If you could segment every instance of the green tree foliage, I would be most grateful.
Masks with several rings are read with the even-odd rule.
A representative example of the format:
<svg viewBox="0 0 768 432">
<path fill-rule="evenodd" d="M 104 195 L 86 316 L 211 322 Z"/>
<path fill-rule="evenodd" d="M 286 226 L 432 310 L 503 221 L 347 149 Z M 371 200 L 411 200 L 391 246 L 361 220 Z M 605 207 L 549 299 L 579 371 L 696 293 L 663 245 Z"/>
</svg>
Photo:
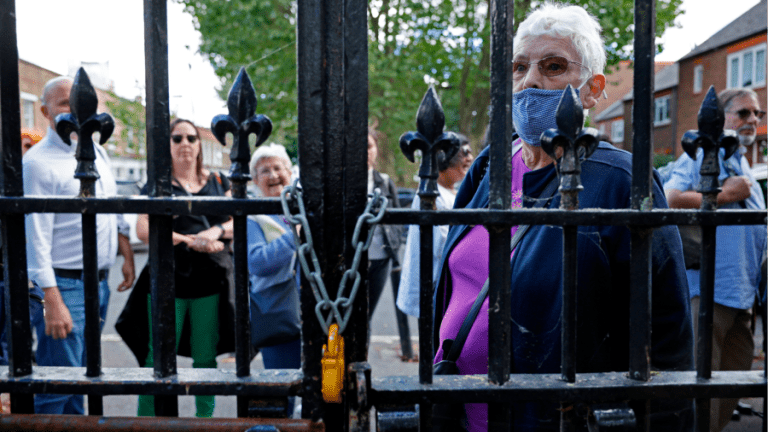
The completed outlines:
<svg viewBox="0 0 768 432">
<path fill-rule="evenodd" d="M 467 134 L 476 145 L 482 139 L 488 120 L 490 60 L 490 0 L 370 0 L 368 8 L 369 35 L 369 110 L 371 121 L 385 136 L 380 154 L 380 168 L 393 174 L 402 184 L 416 169 L 407 163 L 398 150 L 398 138 L 404 132 L 415 128 L 415 112 L 429 84 L 438 89 L 446 114 L 447 128 Z M 276 140 L 283 142 L 296 136 L 296 4 L 289 0 L 176 0 L 185 5 L 185 10 L 193 16 L 202 36 L 200 51 L 208 57 L 222 81 L 220 92 L 224 98 L 240 67 L 245 65 L 259 96 L 259 112 L 268 114 L 275 123 Z M 568 3 L 581 5 L 601 21 L 610 66 L 631 57 L 633 34 L 633 0 L 572 0 Z M 657 0 L 657 35 L 661 36 L 679 14 L 682 0 Z M 544 2 L 539 0 L 515 0 L 515 23 L 521 22 L 530 10 Z"/>
<path fill-rule="evenodd" d="M 139 100 L 132 101 L 120 97 L 112 92 L 108 92 L 113 100 L 106 100 L 105 103 L 115 121 L 123 127 L 120 130 L 120 139 L 126 143 L 126 147 L 133 156 L 138 157 L 141 153 L 141 148 L 146 144 L 146 137 L 145 108 Z"/>
</svg>

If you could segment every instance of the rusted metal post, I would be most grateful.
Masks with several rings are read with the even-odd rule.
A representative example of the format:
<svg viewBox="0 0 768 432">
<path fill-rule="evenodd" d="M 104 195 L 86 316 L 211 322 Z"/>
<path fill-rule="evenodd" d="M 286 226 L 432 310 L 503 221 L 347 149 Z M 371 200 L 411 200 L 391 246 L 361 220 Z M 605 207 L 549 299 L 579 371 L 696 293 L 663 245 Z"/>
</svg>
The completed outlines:
<svg viewBox="0 0 768 432">
<path fill-rule="evenodd" d="M 80 198 L 92 198 L 96 195 L 95 182 L 100 178 L 95 165 L 96 153 L 92 136 L 95 131 L 100 133 L 99 143 L 103 145 L 109 138 L 114 130 L 114 121 L 108 113 L 96 114 L 98 99 L 95 91 L 84 69 L 80 68 L 75 76 L 70 95 L 70 113 L 59 115 L 55 120 L 57 133 L 65 143 L 71 145 L 70 135 L 75 132 L 78 137 L 77 147 L 75 156 L 78 162 L 73 176 L 80 181 Z M 83 278 L 85 309 L 85 341 L 86 377 L 97 377 L 101 375 L 100 312 L 99 278 L 96 214 L 82 214 Z M 88 397 L 89 415 L 103 415 L 102 396 L 93 394 Z"/>
<path fill-rule="evenodd" d="M 250 150 L 248 138 L 251 133 L 256 135 L 256 147 L 260 146 L 270 135 L 272 130 L 272 121 L 264 115 L 255 115 L 258 101 L 252 84 L 244 68 L 241 69 L 228 95 L 228 104 L 229 115 L 217 115 L 212 121 L 211 129 L 216 138 L 221 144 L 226 146 L 226 133 L 233 134 L 233 146 L 230 155 L 232 163 L 229 174 L 232 185 L 233 199 L 247 199 L 246 185 L 251 179 L 249 166 L 250 158 Z M 233 235 L 235 298 L 236 313 L 235 319 L 236 371 L 237 377 L 246 377 L 250 375 L 250 351 L 251 343 L 249 283 L 249 275 L 247 257 L 248 248 L 247 241 L 247 215 L 233 215 Z M 238 417 L 246 417 L 248 412 L 248 398 L 238 397 Z"/>
</svg>

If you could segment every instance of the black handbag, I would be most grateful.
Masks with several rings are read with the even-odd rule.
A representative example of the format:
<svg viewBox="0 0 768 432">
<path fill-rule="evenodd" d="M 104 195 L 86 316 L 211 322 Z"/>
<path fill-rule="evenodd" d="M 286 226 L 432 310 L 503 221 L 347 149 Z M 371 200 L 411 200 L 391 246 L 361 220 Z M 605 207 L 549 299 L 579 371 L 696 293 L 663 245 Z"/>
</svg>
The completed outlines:
<svg viewBox="0 0 768 432">
<path fill-rule="evenodd" d="M 454 340 L 447 339 L 442 342 L 443 354 L 443 359 L 433 365 L 433 375 L 458 375 L 460 372 L 456 364 L 471 329 L 489 292 L 489 280 L 486 280 Z M 463 404 L 434 404 L 432 411 L 433 432 L 464 432 L 468 431 L 466 412 Z M 541 195 L 541 199 L 537 200 L 533 207 L 538 208 L 548 205 L 557 187 L 557 175 L 547 185 Z M 514 250 L 530 227 L 529 225 L 519 225 L 510 243 L 510 251 Z"/>
</svg>

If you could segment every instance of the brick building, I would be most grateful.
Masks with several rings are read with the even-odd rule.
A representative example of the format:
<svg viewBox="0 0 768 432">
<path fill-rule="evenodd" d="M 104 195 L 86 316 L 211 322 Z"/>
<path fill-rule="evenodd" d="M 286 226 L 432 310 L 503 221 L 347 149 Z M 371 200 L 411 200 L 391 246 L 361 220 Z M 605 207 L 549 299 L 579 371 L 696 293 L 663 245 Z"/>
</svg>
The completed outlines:
<svg viewBox="0 0 768 432">
<path fill-rule="evenodd" d="M 125 130 L 125 126 L 116 118 L 115 125 L 115 131 L 105 145 L 112 160 L 112 165 L 115 177 L 119 181 L 146 181 L 146 144 L 143 137 L 143 131 Z M 44 136 L 48 127 L 48 122 L 40 110 L 42 104 L 41 97 L 46 82 L 61 75 L 60 74 L 21 59 L 19 59 L 19 77 L 21 124 L 22 128 L 34 130 Z M 213 136 L 208 128 L 200 127 L 204 163 L 207 169 L 219 171 L 227 171 L 230 163 L 229 157 L 223 157 L 228 154 L 229 150 L 218 143 Z M 131 103 L 117 96 L 109 89 L 104 89 L 96 87 L 99 102 L 97 111 L 112 113 L 107 104 Z M 143 106 L 139 118 L 144 119 Z M 129 145 L 129 141 L 133 141 L 136 145 Z"/>
<path fill-rule="evenodd" d="M 726 88 L 741 87 L 751 88 L 757 93 L 762 109 L 766 109 L 767 104 L 766 81 L 766 37 L 768 33 L 768 0 L 761 0 L 759 3 L 679 60 L 679 97 L 680 101 L 678 109 L 679 131 L 698 129 L 697 120 L 698 109 L 710 85 L 714 85 L 718 92 Z M 752 163 L 765 162 L 766 130 L 766 119 L 762 119 L 758 127 L 758 136 L 755 144 L 745 154 Z M 675 154 L 679 156 L 682 152 L 681 145 L 677 141 Z"/>
</svg>

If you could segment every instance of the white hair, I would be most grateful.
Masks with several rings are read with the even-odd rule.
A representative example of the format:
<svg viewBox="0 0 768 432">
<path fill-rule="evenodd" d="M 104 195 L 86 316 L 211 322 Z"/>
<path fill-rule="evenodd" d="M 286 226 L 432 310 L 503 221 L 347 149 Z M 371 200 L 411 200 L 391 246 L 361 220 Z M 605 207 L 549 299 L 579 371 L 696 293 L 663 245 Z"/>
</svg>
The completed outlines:
<svg viewBox="0 0 768 432">
<path fill-rule="evenodd" d="M 603 73 L 606 63 L 606 55 L 603 41 L 600 35 L 601 27 L 596 18 L 588 13 L 585 9 L 579 6 L 546 3 L 539 8 L 531 12 L 528 16 L 520 25 L 513 41 L 515 53 L 533 38 L 544 35 L 552 37 L 566 37 L 571 40 L 574 48 L 581 57 L 581 63 L 590 69 L 593 75 Z M 586 76 L 581 79 L 590 78 Z"/>
<path fill-rule="evenodd" d="M 251 177 L 255 180 L 258 175 L 256 168 L 262 159 L 275 157 L 284 161 L 288 170 L 290 171 L 292 167 L 292 163 L 284 146 L 277 144 L 273 142 L 267 145 L 263 145 L 257 148 L 252 157 L 249 164 Z"/>
<path fill-rule="evenodd" d="M 73 79 L 69 77 L 64 76 L 60 76 L 47 81 L 44 87 L 42 95 L 41 94 L 42 105 L 46 106 L 51 92 L 60 85 L 64 83 L 73 83 Z"/>
</svg>

